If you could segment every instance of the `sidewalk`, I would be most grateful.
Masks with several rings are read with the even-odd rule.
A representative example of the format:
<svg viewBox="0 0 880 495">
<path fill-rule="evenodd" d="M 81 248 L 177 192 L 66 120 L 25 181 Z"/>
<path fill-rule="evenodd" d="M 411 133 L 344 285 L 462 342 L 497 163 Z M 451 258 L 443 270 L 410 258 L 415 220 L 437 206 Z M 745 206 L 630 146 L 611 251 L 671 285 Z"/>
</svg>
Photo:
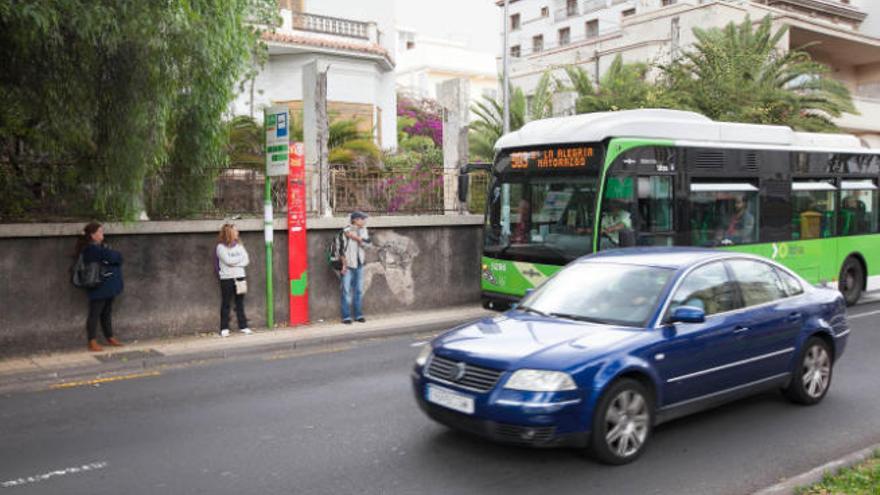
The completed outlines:
<svg viewBox="0 0 880 495">
<path fill-rule="evenodd" d="M 432 311 L 411 312 L 370 318 L 366 323 L 345 324 L 324 322 L 299 327 L 258 330 L 252 335 L 243 335 L 236 332 L 226 338 L 221 338 L 217 333 L 203 334 L 178 338 L 132 342 L 121 348 L 105 347 L 104 352 L 96 353 L 84 350 L 42 354 L 0 360 L 0 393 L 22 388 L 31 388 L 49 381 L 56 382 L 72 379 L 77 376 L 99 374 L 103 375 L 134 370 L 142 370 L 187 362 L 213 360 L 272 351 L 289 351 L 307 347 L 398 335 L 414 334 L 436 330 L 465 321 L 499 313 L 486 310 L 477 304 Z"/>
</svg>

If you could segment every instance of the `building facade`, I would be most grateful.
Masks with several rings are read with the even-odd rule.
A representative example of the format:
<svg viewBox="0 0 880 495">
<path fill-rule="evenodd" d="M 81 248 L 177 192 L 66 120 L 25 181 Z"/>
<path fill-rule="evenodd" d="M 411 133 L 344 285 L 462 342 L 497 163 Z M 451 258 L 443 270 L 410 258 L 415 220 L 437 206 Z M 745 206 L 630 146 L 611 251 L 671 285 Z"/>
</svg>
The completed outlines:
<svg viewBox="0 0 880 495">
<path fill-rule="evenodd" d="M 783 50 L 804 47 L 817 60 L 832 68 L 832 76 L 845 83 L 852 93 L 859 115 L 844 114 L 836 123 L 845 131 L 855 134 L 871 147 L 880 147 L 880 40 L 864 30 L 874 25 L 865 23 L 871 17 L 863 5 L 880 3 L 867 0 L 514 0 L 509 3 L 508 17 L 511 83 L 530 95 L 544 71 L 551 70 L 564 77 L 562 66 L 577 65 L 585 68 L 594 80 L 598 80 L 618 54 L 627 62 L 665 63 L 696 42 L 692 29 L 721 27 L 731 22 L 741 22 L 748 16 L 756 22 L 767 15 L 772 16 L 775 30 L 788 25 L 789 31 L 781 43 Z M 556 113 L 571 112 L 569 108 L 553 108 Z"/>
<path fill-rule="evenodd" d="M 390 17 L 370 20 L 365 12 L 359 17 L 345 17 L 340 14 L 354 14 L 343 9 L 331 10 L 332 4 L 316 0 L 313 7 L 302 0 L 285 0 L 279 2 L 282 25 L 273 32 L 264 33 L 264 40 L 268 47 L 268 60 L 252 81 L 246 81 L 232 108 L 233 113 L 251 115 L 260 120 L 263 108 L 271 105 L 286 104 L 291 108 L 293 120 L 303 123 L 303 101 L 313 97 L 315 74 L 327 70 L 327 98 L 330 117 L 356 120 L 362 131 L 371 132 L 377 145 L 385 150 L 397 147 L 396 122 L 395 54 L 397 38 Z M 384 9 L 376 9 L 380 14 Z"/>
<path fill-rule="evenodd" d="M 469 84 L 470 99 L 472 103 L 481 100 L 484 96 L 495 99 L 498 93 L 498 79 L 494 54 L 467 49 L 465 43 L 420 36 L 415 31 L 398 27 L 398 40 L 396 78 L 398 90 L 403 94 L 421 98 L 437 99 L 437 85 L 451 79 L 466 79 Z"/>
</svg>

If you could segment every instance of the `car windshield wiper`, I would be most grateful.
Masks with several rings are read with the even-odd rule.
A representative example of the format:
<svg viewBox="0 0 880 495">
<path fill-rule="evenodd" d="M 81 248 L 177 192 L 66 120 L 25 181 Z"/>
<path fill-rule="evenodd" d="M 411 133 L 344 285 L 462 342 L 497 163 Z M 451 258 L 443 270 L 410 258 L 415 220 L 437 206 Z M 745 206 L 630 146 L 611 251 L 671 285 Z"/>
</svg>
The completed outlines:
<svg viewBox="0 0 880 495">
<path fill-rule="evenodd" d="M 577 321 L 593 323 L 601 324 L 605 324 L 609 323 L 603 320 L 580 315 L 553 312 L 548 315 L 550 316 L 557 317 Z"/>
<path fill-rule="evenodd" d="M 528 306 L 517 306 L 517 308 L 516 309 L 521 311 L 533 313 L 542 316 L 549 316 L 548 314 L 544 312 Z"/>
</svg>

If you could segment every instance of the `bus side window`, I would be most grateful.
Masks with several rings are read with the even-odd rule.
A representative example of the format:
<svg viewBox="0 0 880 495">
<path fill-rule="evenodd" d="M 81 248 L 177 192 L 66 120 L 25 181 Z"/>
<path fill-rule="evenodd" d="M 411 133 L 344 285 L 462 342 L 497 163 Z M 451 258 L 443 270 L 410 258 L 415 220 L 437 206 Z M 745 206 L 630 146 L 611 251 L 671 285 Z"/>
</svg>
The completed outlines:
<svg viewBox="0 0 880 495">
<path fill-rule="evenodd" d="M 689 199 L 689 217 L 692 245 L 701 246 L 736 245 L 757 242 L 759 229 L 758 188 L 749 182 L 713 183 L 692 182 L 690 187 L 691 193 Z"/>
<path fill-rule="evenodd" d="M 797 180 L 792 183 L 792 240 L 804 240 L 831 237 L 834 233 L 834 220 L 836 188 L 830 180 Z"/>
<path fill-rule="evenodd" d="M 842 180 L 841 185 L 841 202 L 839 212 L 840 231 L 841 235 L 860 235 L 877 232 L 877 196 L 876 191 L 877 187 L 872 180 Z"/>
<path fill-rule="evenodd" d="M 669 176 L 654 176 L 646 177 L 638 177 L 637 193 L 638 197 L 638 225 L 637 244 L 648 246 L 672 246 L 675 233 L 673 225 L 673 178 Z"/>
</svg>

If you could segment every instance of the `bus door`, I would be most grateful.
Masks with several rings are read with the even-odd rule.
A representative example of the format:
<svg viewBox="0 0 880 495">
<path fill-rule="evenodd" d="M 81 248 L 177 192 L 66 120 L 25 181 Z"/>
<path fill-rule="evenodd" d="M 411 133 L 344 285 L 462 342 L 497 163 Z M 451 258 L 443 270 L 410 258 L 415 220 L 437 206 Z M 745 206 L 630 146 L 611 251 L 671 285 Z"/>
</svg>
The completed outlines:
<svg viewBox="0 0 880 495">
<path fill-rule="evenodd" d="M 618 247 L 645 246 L 674 246 L 676 234 L 674 208 L 674 196 L 677 166 L 675 148 L 661 146 L 646 146 L 632 149 L 621 154 L 612 165 L 607 174 L 602 200 L 598 244 L 600 250 Z"/>
</svg>

